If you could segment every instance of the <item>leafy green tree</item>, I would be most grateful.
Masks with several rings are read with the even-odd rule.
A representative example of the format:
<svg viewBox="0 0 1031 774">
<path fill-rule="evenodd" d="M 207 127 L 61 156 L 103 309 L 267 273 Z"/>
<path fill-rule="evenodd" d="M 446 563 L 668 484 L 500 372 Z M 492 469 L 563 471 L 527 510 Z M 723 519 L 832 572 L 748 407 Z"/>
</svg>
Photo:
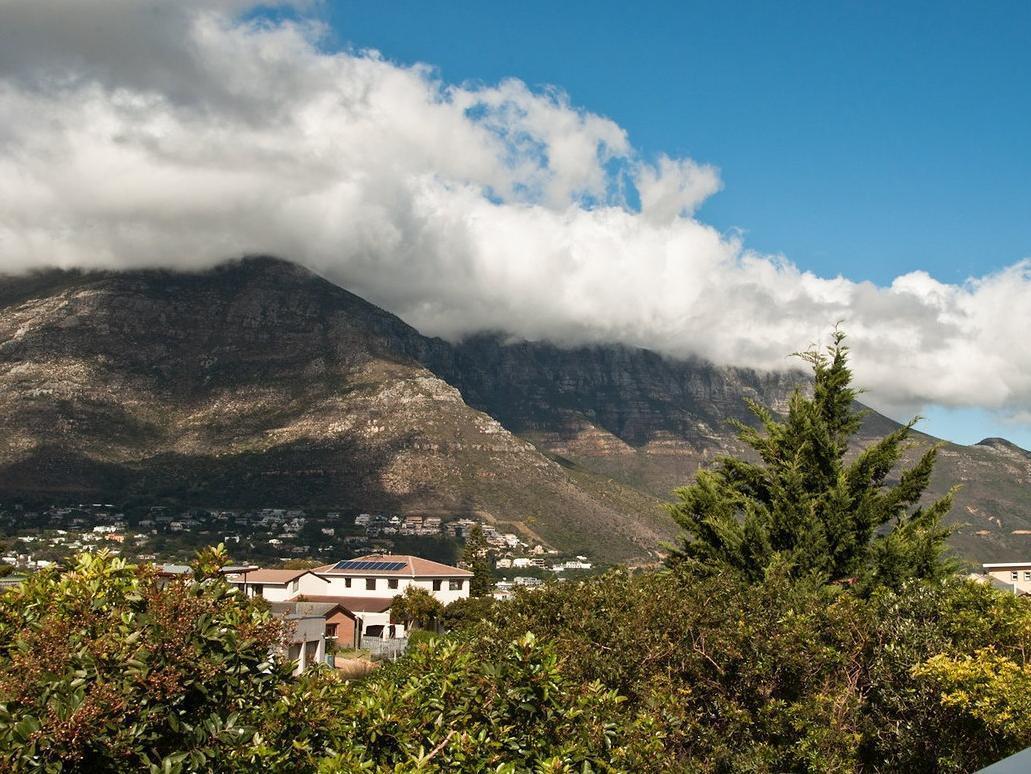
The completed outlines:
<svg viewBox="0 0 1031 774">
<path fill-rule="evenodd" d="M 490 565 L 489 548 L 481 526 L 477 524 L 471 529 L 469 537 L 466 541 L 462 556 L 462 564 L 473 572 L 473 576 L 470 582 L 470 596 L 479 597 L 491 594 L 495 585 L 495 580 Z"/>
<path fill-rule="evenodd" d="M 442 637 L 414 650 L 404 660 L 378 670 L 358 687 L 359 695 L 342 707 L 338 718 L 342 740 L 321 769 L 325 772 L 388 771 L 405 772 L 555 772 L 640 771 L 631 739 L 647 736 L 636 727 L 612 722 L 619 714 L 620 697 L 597 684 L 581 685 L 568 679 L 554 650 L 529 633 L 514 641 L 500 644 L 496 659 L 484 661 L 473 644 Z"/>
<path fill-rule="evenodd" d="M 254 739 L 265 708 L 279 701 L 291 668 L 272 656 L 283 636 L 282 623 L 229 587 L 222 579 L 205 575 L 219 559 L 217 550 L 208 553 L 195 569 L 199 577 L 158 584 L 153 567 L 129 565 L 105 552 L 80 555 L 72 571 L 62 574 L 52 568 L 33 574 L 20 587 L 0 595 L 0 770 L 202 770 L 250 770 L 259 760 L 265 768 L 275 768 L 277 760 L 291 771 L 296 760 L 288 739 Z"/>
<path fill-rule="evenodd" d="M 1031 683 L 1026 657 L 1031 650 L 1031 600 L 994 590 L 991 586 L 954 577 L 942 582 L 909 581 L 898 591 L 883 589 L 872 596 L 865 635 L 871 647 L 864 655 L 862 757 L 872 769 L 887 771 L 939 772 L 971 772 L 1031 746 L 1031 707 L 1028 700 Z"/>
<path fill-rule="evenodd" d="M 942 557 L 948 532 L 940 523 L 952 504 L 952 493 L 928 505 L 919 505 L 931 477 L 938 449 L 933 446 L 892 484 L 889 479 L 902 457 L 915 420 L 880 439 L 848 461 L 849 441 L 859 430 L 864 414 L 856 409 L 844 333 L 836 331 L 826 354 L 814 349 L 799 355 L 812 366 L 814 381 L 812 398 L 796 389 L 783 421 L 754 401 L 748 405 L 760 422 L 760 430 L 737 422 L 738 437 L 757 453 L 758 461 L 723 456 L 714 469 L 700 471 L 694 484 L 675 491 L 679 501 L 669 507 L 674 518 L 687 534 L 670 562 L 702 573 L 733 569 L 752 581 L 761 580 L 773 565 L 784 565 L 796 577 L 813 574 L 828 581 L 855 582 L 867 589 L 880 584 L 896 587 L 907 578 L 940 577 L 952 569 Z"/>
<path fill-rule="evenodd" d="M 405 590 L 404 594 L 395 596 L 390 609 L 391 620 L 396 623 L 403 623 L 407 629 L 414 627 L 431 628 L 435 626 L 444 609 L 443 605 L 426 590 L 410 585 Z"/>
<path fill-rule="evenodd" d="M 448 604 L 444 609 L 440 620 L 443 627 L 446 631 L 467 628 L 495 614 L 497 606 L 503 603 L 490 596 L 482 596 L 457 599 Z"/>
</svg>

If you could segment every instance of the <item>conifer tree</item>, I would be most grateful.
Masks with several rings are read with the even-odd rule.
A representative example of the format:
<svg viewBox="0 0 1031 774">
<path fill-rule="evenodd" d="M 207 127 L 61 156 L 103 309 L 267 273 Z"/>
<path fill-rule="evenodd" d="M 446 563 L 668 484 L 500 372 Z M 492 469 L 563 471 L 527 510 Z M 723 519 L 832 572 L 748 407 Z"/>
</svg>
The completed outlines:
<svg viewBox="0 0 1031 774">
<path fill-rule="evenodd" d="M 473 572 L 473 576 L 470 582 L 470 596 L 477 597 L 489 595 L 493 590 L 495 583 L 489 560 L 488 546 L 481 527 L 477 524 L 471 530 L 463 551 L 462 562 L 465 567 Z"/>
<path fill-rule="evenodd" d="M 943 556 L 948 530 L 940 523 L 952 505 L 953 492 L 927 505 L 919 505 L 929 483 L 938 450 L 936 446 L 925 452 L 916 464 L 889 481 L 902 456 L 916 419 L 875 442 L 847 462 L 850 438 L 859 430 L 864 414 L 856 409 L 844 332 L 836 330 L 826 354 L 815 349 L 797 355 L 811 365 L 815 381 L 811 399 L 798 389 L 791 397 L 786 418 L 779 420 L 769 409 L 749 400 L 749 407 L 759 421 L 759 429 L 735 421 L 738 437 L 759 455 L 755 462 L 728 456 L 720 458 L 714 469 L 700 471 L 694 484 L 675 491 L 678 501 L 669 507 L 674 519 L 687 533 L 669 561 L 702 573 L 731 568 L 752 581 L 762 580 L 772 565 L 784 567 L 792 576 L 815 575 L 826 581 L 855 583 L 866 590 L 876 585 L 896 586 L 909 577 L 935 577 L 952 569 Z"/>
</svg>

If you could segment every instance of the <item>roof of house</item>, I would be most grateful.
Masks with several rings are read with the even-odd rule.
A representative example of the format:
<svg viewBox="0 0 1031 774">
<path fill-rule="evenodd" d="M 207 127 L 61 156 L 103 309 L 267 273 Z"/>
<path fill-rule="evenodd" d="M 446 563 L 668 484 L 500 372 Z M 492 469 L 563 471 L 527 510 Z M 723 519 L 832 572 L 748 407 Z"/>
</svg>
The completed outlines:
<svg viewBox="0 0 1031 774">
<path fill-rule="evenodd" d="M 300 577 L 310 573 L 315 574 L 311 569 L 294 570 L 290 569 L 266 569 L 260 568 L 254 570 L 227 576 L 228 581 L 233 582 L 255 584 L 284 585 Z"/>
<path fill-rule="evenodd" d="M 158 574 L 163 576 L 182 575 L 189 573 L 191 569 L 188 565 L 183 565 L 166 563 L 159 566 L 158 570 Z"/>
<path fill-rule="evenodd" d="M 295 602 L 270 602 L 268 607 L 274 614 L 287 620 L 300 620 L 318 618 L 323 618 L 325 614 L 307 609 L 300 609 Z"/>
<path fill-rule="evenodd" d="M 998 568 L 1012 568 L 1031 567 L 1031 561 L 1025 562 L 992 563 L 986 563 L 982 565 L 985 569 Z"/>
<path fill-rule="evenodd" d="M 353 575 L 364 576 L 371 575 L 417 577 L 435 576 L 448 577 L 470 577 L 473 573 L 463 569 L 419 557 L 408 555 L 372 554 L 319 567 L 314 570 L 317 574 L 336 575 Z"/>
<path fill-rule="evenodd" d="M 296 609 L 299 614 L 328 616 L 339 610 L 343 612 L 352 619 L 355 618 L 353 612 L 338 602 L 334 601 L 296 601 Z"/>
<path fill-rule="evenodd" d="M 378 597 L 349 597 L 314 595 L 304 595 L 305 603 L 331 603 L 339 606 L 352 613 L 368 612 L 379 613 L 387 611 L 393 603 L 393 597 L 382 598 Z"/>
</svg>

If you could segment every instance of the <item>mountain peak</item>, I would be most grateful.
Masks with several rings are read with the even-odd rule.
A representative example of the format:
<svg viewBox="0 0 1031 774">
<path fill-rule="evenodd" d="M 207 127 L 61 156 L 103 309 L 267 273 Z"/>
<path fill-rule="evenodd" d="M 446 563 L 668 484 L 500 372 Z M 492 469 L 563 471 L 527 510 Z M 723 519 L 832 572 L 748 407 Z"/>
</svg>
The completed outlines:
<svg viewBox="0 0 1031 774">
<path fill-rule="evenodd" d="M 1031 453 L 1019 446 L 1001 437 L 990 437 L 982 440 L 974 445 L 994 449 L 999 451 L 1020 453 L 1026 455 Z"/>
</svg>

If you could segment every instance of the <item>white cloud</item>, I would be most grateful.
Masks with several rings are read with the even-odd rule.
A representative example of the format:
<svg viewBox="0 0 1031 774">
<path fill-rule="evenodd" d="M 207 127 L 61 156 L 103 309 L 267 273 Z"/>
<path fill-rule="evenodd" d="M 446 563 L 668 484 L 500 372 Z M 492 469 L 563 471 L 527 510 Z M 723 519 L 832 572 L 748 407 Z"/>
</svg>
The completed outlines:
<svg viewBox="0 0 1031 774">
<path fill-rule="evenodd" d="M 723 187 L 717 169 L 708 165 L 700 165 L 689 159 L 674 160 L 664 155 L 659 158 L 658 168 L 645 164 L 641 165 L 635 180 L 640 197 L 642 215 L 658 224 L 670 223 L 680 217 L 691 216 L 702 203 Z"/>
<path fill-rule="evenodd" d="M 942 284 L 921 271 L 902 276 L 886 288 L 803 272 L 783 257 L 759 255 L 695 217 L 699 206 L 722 186 L 716 169 L 687 159 L 641 160 L 616 122 L 577 108 L 559 91 L 532 91 L 518 80 L 492 85 L 448 85 L 426 66 L 401 67 L 373 53 L 327 53 L 319 48 L 320 26 L 311 22 L 240 21 L 247 0 L 160 2 L 156 0 L 0 0 L 0 221 L 0 269 L 13 272 L 45 266 L 122 267 L 162 265 L 193 269 L 249 252 L 277 254 L 301 262 L 404 317 L 425 332 L 454 338 L 483 328 L 563 342 L 616 341 L 758 368 L 784 368 L 784 355 L 820 339 L 837 319 L 846 321 L 860 377 L 879 406 L 983 406 L 1021 417 L 1031 410 L 1031 262 L 958 285 Z M 627 205 L 630 186 L 640 195 L 640 212 Z"/>
</svg>

